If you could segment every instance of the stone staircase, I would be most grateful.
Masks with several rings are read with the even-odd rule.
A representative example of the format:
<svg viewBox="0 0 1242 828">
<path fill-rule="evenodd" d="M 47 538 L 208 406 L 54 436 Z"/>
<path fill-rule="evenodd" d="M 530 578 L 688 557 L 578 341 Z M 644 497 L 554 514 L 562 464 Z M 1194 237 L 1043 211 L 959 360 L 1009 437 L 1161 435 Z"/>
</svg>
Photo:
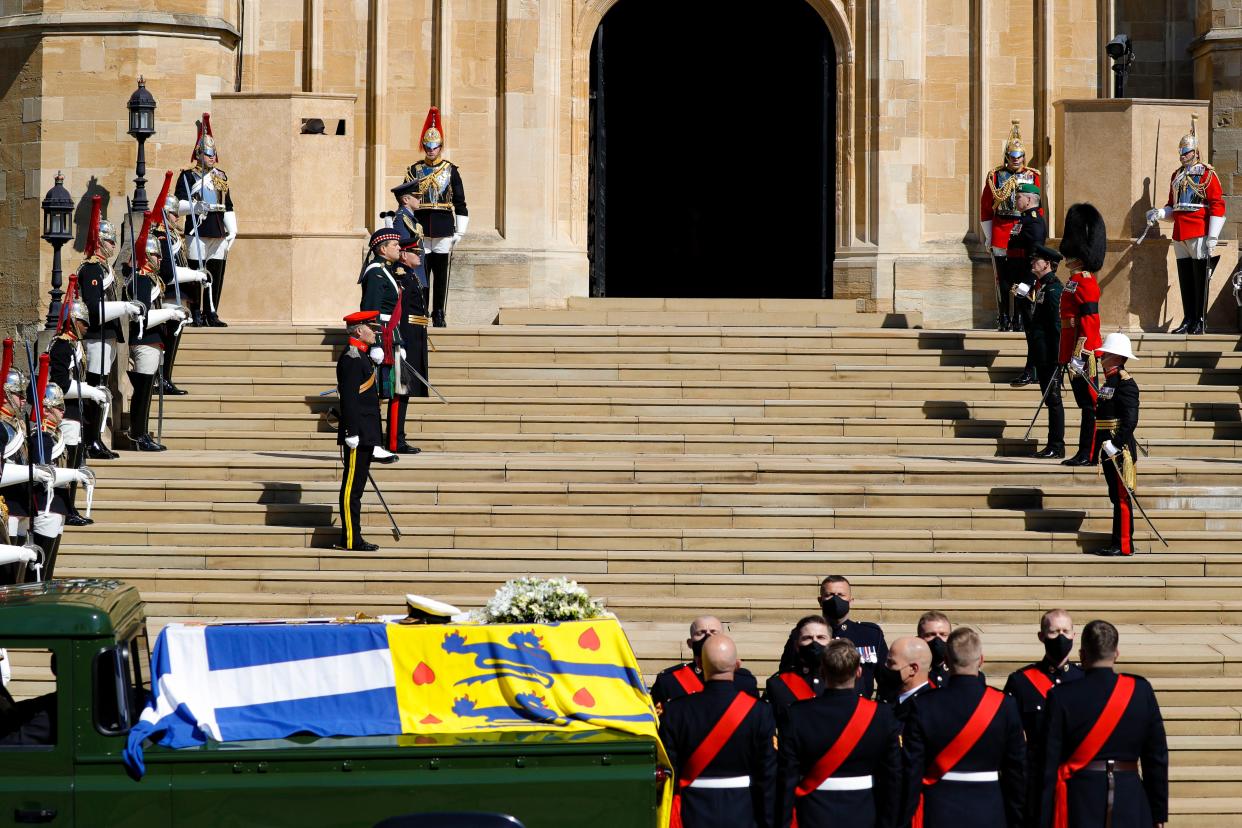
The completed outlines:
<svg viewBox="0 0 1242 828">
<path fill-rule="evenodd" d="M 857 617 L 882 622 L 890 639 L 911 632 L 920 612 L 933 607 L 983 631 L 989 677 L 995 680 L 1041 654 L 1033 633 L 1042 610 L 1070 608 L 1078 625 L 1102 616 L 1121 626 L 1125 668 L 1151 677 L 1161 695 L 1173 752 L 1174 825 L 1242 826 L 1242 396 L 1242 347 L 1237 336 L 1137 336 L 1135 373 L 1142 387 L 1140 497 L 1171 546 L 1166 550 L 1139 521 L 1140 556 L 1114 561 L 1081 554 L 1106 542 L 1111 510 L 1099 472 L 1023 458 L 1037 443 L 1023 437 L 1039 393 L 1006 384 L 1022 368 L 1020 334 L 884 328 L 899 321 L 856 302 L 664 300 L 574 300 L 566 310 L 503 310 L 499 326 L 435 331 L 431 379 L 453 404 L 412 403 L 407 430 L 425 453 L 373 469 L 404 534 L 395 542 L 379 503 L 367 494 L 364 521 L 381 551 L 364 556 L 334 550 L 339 462 L 323 417 L 342 336 L 325 328 L 237 327 L 186 331 L 177 380 L 191 395 L 166 400 L 165 452 L 97 464 L 96 525 L 70 532 L 62 548 L 59 574 L 120 577 L 142 589 L 155 625 L 183 617 L 327 616 L 401 611 L 403 592 L 418 592 L 477 607 L 507 578 L 526 573 L 574 576 L 622 618 L 649 679 L 662 666 L 687 657 L 682 641 L 689 618 L 710 611 L 728 622 L 752 671 L 767 676 L 792 621 L 815 608 L 816 583 L 827 573 L 846 573 L 854 583 Z"/>
</svg>

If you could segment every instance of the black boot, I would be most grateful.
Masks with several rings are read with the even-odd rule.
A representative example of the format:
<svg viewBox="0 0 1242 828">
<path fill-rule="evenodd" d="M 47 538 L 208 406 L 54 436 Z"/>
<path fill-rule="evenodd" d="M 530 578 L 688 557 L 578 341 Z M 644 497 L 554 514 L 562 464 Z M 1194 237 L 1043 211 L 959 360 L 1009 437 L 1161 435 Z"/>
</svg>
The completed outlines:
<svg viewBox="0 0 1242 828">
<path fill-rule="evenodd" d="M 1195 259 L 1193 263 L 1193 311 L 1187 312 L 1187 317 L 1196 320 L 1188 333 L 1194 335 L 1201 335 L 1205 333 L 1205 315 L 1208 286 L 1208 259 Z"/>
<path fill-rule="evenodd" d="M 212 327 L 229 327 L 226 323 L 219 318 L 218 311 L 222 298 L 226 265 L 226 261 L 222 259 L 212 259 L 207 261 L 206 268 L 211 275 L 212 285 L 213 307 L 204 313 L 206 325 Z"/>
<path fill-rule="evenodd" d="M 43 581 L 50 581 L 54 576 L 55 562 L 60 542 L 60 536 L 53 537 L 34 533 L 33 539 L 43 552 L 42 565 L 40 576 Z M 33 582 L 35 575 L 33 563 L 27 570 L 27 582 Z"/>
<path fill-rule="evenodd" d="M 1023 371 L 1021 375 L 1015 379 L 1010 383 L 1011 387 L 1022 387 L 1034 383 L 1036 378 L 1031 367 L 1027 366 Z"/>
<path fill-rule="evenodd" d="M 103 429 L 105 425 L 104 418 L 105 408 L 101 405 L 93 403 L 86 403 L 84 407 L 83 434 L 83 440 L 88 458 L 96 460 L 110 460 L 119 458 L 119 454 L 108 448 L 102 439 Z M 89 385 L 104 389 L 105 393 L 111 395 L 111 391 L 107 386 L 102 375 L 89 373 L 86 375 Z"/>
<path fill-rule="evenodd" d="M 1179 289 L 1183 310 L 1183 321 L 1181 325 L 1171 330 L 1170 333 L 1177 334 L 1185 334 L 1190 331 L 1197 314 L 1194 310 L 1193 267 L 1193 260 L 1188 258 L 1178 258 L 1176 261 Z"/>
<path fill-rule="evenodd" d="M 150 403 L 155 377 L 151 375 L 129 372 L 129 377 L 134 389 L 130 407 L 129 438 L 135 450 L 144 451 L 160 451 L 164 448 L 149 435 L 148 423 Z"/>
<path fill-rule="evenodd" d="M 177 387 L 172 380 L 172 373 L 180 341 L 180 336 L 170 336 L 165 339 L 165 350 L 161 368 L 161 381 L 163 392 L 167 395 L 186 395 L 188 392 Z"/>
</svg>

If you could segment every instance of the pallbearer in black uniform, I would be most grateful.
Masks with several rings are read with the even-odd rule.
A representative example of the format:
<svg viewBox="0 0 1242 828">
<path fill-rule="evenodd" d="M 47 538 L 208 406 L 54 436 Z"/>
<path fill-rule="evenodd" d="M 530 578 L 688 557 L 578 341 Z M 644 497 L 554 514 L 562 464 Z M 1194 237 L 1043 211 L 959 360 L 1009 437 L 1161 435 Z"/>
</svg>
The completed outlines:
<svg viewBox="0 0 1242 828">
<path fill-rule="evenodd" d="M 932 661 L 931 651 L 926 642 L 919 638 L 909 636 L 897 639 L 889 649 L 888 658 L 876 671 L 877 699 L 894 706 L 894 713 L 899 725 L 903 726 L 912 714 L 916 700 L 925 694 L 935 690 L 928 679 Z"/>
<path fill-rule="evenodd" d="M 877 666 L 887 661 L 887 646 L 882 629 L 876 623 L 854 620 L 848 617 L 853 598 L 851 585 L 846 577 L 839 575 L 830 575 L 821 582 L 819 600 L 822 614 L 829 623 L 832 638 L 849 638 L 858 649 L 863 672 L 856 685 L 859 694 L 866 698 L 872 697 L 874 685 L 874 673 Z"/>
<path fill-rule="evenodd" d="M 340 419 L 338 429 L 338 443 L 343 451 L 344 473 L 339 498 L 342 533 L 336 548 L 352 551 L 375 551 L 378 546 L 363 539 L 361 528 L 361 497 L 365 488 L 374 451 L 382 439 L 379 410 L 378 381 L 376 363 L 371 354 L 378 336 L 372 325 L 378 323 L 378 310 L 355 312 L 344 317 L 349 338 L 346 347 L 338 359 L 336 368 L 337 388 L 340 401 Z"/>
<path fill-rule="evenodd" d="M 381 400 L 386 401 L 387 415 L 387 437 L 384 446 L 377 447 L 376 456 L 383 457 L 398 450 L 399 418 L 404 414 L 400 400 L 407 392 L 401 367 L 402 353 L 401 323 L 404 302 L 395 271 L 395 267 L 400 258 L 400 237 L 394 228 L 380 228 L 372 233 L 369 244 L 369 251 L 358 280 L 362 290 L 360 311 L 377 311 L 380 325 L 380 340 L 372 347 L 372 352 L 379 352 L 379 382 L 378 393 Z"/>
<path fill-rule="evenodd" d="M 734 685 L 734 672 L 738 666 L 737 648 L 730 637 L 719 633 L 707 638 L 701 654 L 705 682 L 701 692 L 666 701 L 660 721 L 660 738 L 667 751 L 675 775 L 674 824 L 690 828 L 763 828 L 774 825 L 776 758 L 773 743 L 775 724 L 769 707 Z"/>
<path fill-rule="evenodd" d="M 1027 344 L 1027 358 L 1022 374 L 1010 384 L 1014 387 L 1021 387 L 1035 382 L 1032 342 L 1029 328 L 1034 308 L 1029 293 L 1023 293 L 1018 290 L 1020 284 L 1029 284 L 1033 281 L 1031 256 L 1036 247 L 1043 245 L 1047 237 L 1047 225 L 1040 206 L 1041 191 L 1034 183 L 1023 183 L 1018 188 L 1016 203 L 1020 214 L 1007 256 L 1013 282 L 1009 290 L 1014 295 L 1013 303 L 1017 326 L 1024 331 Z"/>
<path fill-rule="evenodd" d="M 79 289 L 90 314 L 90 323 L 84 338 L 88 385 L 106 390 L 106 397 L 100 406 L 87 406 L 84 437 L 89 459 L 115 459 L 120 456 L 105 445 L 102 436 L 108 415 L 112 408 L 112 395 L 109 383 L 115 360 L 117 343 L 125 341 L 121 322 L 141 315 L 144 309 L 138 304 L 120 300 L 120 293 L 112 266 L 113 258 L 116 254 L 117 233 L 113 224 L 101 218 L 101 196 L 93 196 L 92 201 L 92 214 L 84 253 L 86 258 L 77 272 Z"/>
<path fill-rule="evenodd" d="M 1139 417 L 1139 388 L 1132 376 L 1125 369 L 1126 361 L 1138 359 L 1132 353 L 1130 340 L 1124 333 L 1109 333 L 1100 349 L 1105 380 L 1098 394 L 1095 415 L 1095 450 L 1103 470 L 1113 508 L 1111 544 L 1096 553 L 1102 556 L 1133 556 L 1133 503 L 1129 495 L 1137 486 L 1135 432 Z"/>
<path fill-rule="evenodd" d="M 1150 683 L 1140 676 L 1114 672 L 1119 653 L 1117 628 L 1104 620 L 1088 622 L 1080 640 L 1080 655 L 1085 675 L 1081 680 L 1052 688 L 1048 695 L 1046 739 L 1044 743 L 1042 825 L 1054 828 L 1163 828 L 1168 818 L 1168 748 L 1161 712 Z"/>
<path fill-rule="evenodd" d="M 932 658 L 932 662 L 928 675 L 929 682 L 933 688 L 941 687 L 948 683 L 949 674 L 947 640 L 952 631 L 950 620 L 941 612 L 932 610 L 921 614 L 916 626 L 916 635 L 928 645 Z"/>
<path fill-rule="evenodd" d="M 797 701 L 815 698 L 822 694 L 825 686 L 820 674 L 823 654 L 832 639 L 829 626 L 823 616 L 813 615 L 802 618 L 791 632 L 778 671 L 767 680 L 763 698 L 772 706 L 779 730 L 783 731 L 786 723 L 785 717 L 790 707 Z"/>
<path fill-rule="evenodd" d="M 444 132 L 438 108 L 432 107 L 427 115 L 420 141 L 425 157 L 408 168 L 404 181 L 417 183 L 421 194 L 421 201 L 416 216 L 423 229 L 427 271 L 431 282 L 432 318 L 436 327 L 445 327 L 452 252 L 467 230 L 469 219 L 463 184 L 458 167 L 443 158 Z"/>
<path fill-rule="evenodd" d="M 409 397 L 426 398 L 431 393 L 425 381 L 429 381 L 428 336 L 429 319 L 419 275 L 422 254 L 421 237 L 416 234 L 402 240 L 399 263 L 393 268 L 402 296 L 399 330 L 401 342 L 401 363 L 406 373 L 404 384 L 405 393 L 398 396 L 398 409 L 395 424 L 395 442 L 393 442 L 394 424 L 389 426 L 389 449 L 399 454 L 418 454 L 420 449 L 407 443 L 405 423 Z"/>
<path fill-rule="evenodd" d="M 1057 277 L 1056 268 L 1062 257 L 1060 253 L 1042 244 L 1036 244 L 1030 252 L 1031 270 L 1031 281 L 1014 286 L 1017 294 L 1033 306 L 1026 329 L 1030 361 L 1034 368 L 1033 377 L 1038 382 L 1048 419 L 1048 437 L 1046 447 L 1034 453 L 1033 457 L 1045 459 L 1064 457 L 1065 414 L 1060 390 L 1061 372 L 1059 357 L 1061 323 L 1060 304 L 1063 286 Z"/>
<path fill-rule="evenodd" d="M 947 642 L 951 674 L 947 685 L 919 698 L 902 736 L 907 757 L 906 818 L 913 818 L 913 828 L 1021 828 L 1026 786 L 1026 751 L 1019 712 L 1015 701 L 987 685 L 980 673 L 983 657 L 981 639 L 974 630 L 963 627 L 953 631 Z"/>
<path fill-rule="evenodd" d="M 133 390 L 130 407 L 129 436 L 132 446 L 138 451 L 163 451 L 167 448 L 155 439 L 148 424 L 155 381 L 159 375 L 163 349 L 163 341 L 160 328 L 164 325 L 180 325 L 188 315 L 182 308 L 163 307 L 164 285 L 159 275 L 162 256 L 162 245 L 150 233 L 154 214 L 147 212 L 136 244 L 138 271 L 132 278 L 131 294 L 135 302 L 145 309 L 145 313 L 130 322 L 129 341 L 130 345 L 129 377 Z"/>
<path fill-rule="evenodd" d="M 902 774 L 898 724 L 889 706 L 860 697 L 854 685 L 861 672 L 857 650 L 848 639 L 834 639 L 822 653 L 820 669 L 826 688 L 820 697 L 795 703 L 788 711 L 786 725 L 779 734 L 778 815 L 780 826 L 790 826 L 796 811 L 797 828 L 891 828 L 897 825 L 902 795 Z"/>
<path fill-rule="evenodd" d="M 85 303 L 73 298 L 77 291 L 77 276 L 72 276 L 63 306 L 64 311 L 60 333 L 49 343 L 50 381 L 62 390 L 66 413 L 60 425 L 66 448 L 68 468 L 77 468 L 83 465 L 84 440 L 86 413 L 90 407 L 97 407 L 107 399 L 106 391 L 86 384 L 85 353 L 82 341 L 89 324 L 89 313 Z M 76 507 L 77 483 L 71 483 L 66 498 L 68 509 L 66 523 L 71 526 L 88 525 L 94 521 L 82 516 Z"/>
<path fill-rule="evenodd" d="M 178 214 L 186 217 L 184 234 L 189 243 L 187 255 L 192 267 L 197 270 L 206 270 L 211 278 L 192 301 L 192 325 L 226 327 L 218 314 L 223 291 L 227 255 L 237 235 L 237 226 L 231 192 L 226 174 L 217 165 L 218 157 L 208 113 L 203 113 L 203 121 L 198 122 L 198 135 L 192 156 L 194 165 L 179 173 L 175 190 L 178 201 Z"/>
<path fill-rule="evenodd" d="M 658 710 L 670 699 L 701 692 L 704 687 L 704 674 L 701 658 L 702 649 L 709 637 L 720 634 L 724 628 L 719 619 L 713 616 L 700 616 L 692 621 L 689 628 L 689 637 L 684 641 L 693 655 L 692 661 L 672 666 L 661 671 L 657 676 L 651 689 L 652 699 Z M 734 685 L 740 690 L 758 698 L 759 694 L 756 680 L 751 672 L 745 668 L 739 667 L 733 671 Z"/>
<path fill-rule="evenodd" d="M 1054 609 L 1044 614 L 1040 622 L 1038 637 L 1044 648 L 1044 657 L 1039 661 L 1028 665 L 1010 674 L 1003 690 L 1019 704 L 1028 752 L 1028 784 L 1025 825 L 1029 828 L 1037 828 L 1042 790 L 1041 762 L 1042 756 L 1039 751 L 1044 741 L 1045 710 L 1049 691 L 1060 685 L 1081 679 L 1085 673 L 1070 658 L 1074 643 L 1074 630 L 1072 618 L 1066 610 Z"/>
</svg>

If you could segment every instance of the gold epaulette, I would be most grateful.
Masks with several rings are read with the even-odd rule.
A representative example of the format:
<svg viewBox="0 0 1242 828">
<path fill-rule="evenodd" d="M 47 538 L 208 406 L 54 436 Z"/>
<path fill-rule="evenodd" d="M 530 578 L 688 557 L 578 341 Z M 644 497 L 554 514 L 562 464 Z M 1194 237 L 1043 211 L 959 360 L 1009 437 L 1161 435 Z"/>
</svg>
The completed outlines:
<svg viewBox="0 0 1242 828">
<path fill-rule="evenodd" d="M 1131 375 L 1124 369 L 1120 369 L 1120 376 L 1121 380 L 1127 380 L 1132 379 Z"/>
</svg>

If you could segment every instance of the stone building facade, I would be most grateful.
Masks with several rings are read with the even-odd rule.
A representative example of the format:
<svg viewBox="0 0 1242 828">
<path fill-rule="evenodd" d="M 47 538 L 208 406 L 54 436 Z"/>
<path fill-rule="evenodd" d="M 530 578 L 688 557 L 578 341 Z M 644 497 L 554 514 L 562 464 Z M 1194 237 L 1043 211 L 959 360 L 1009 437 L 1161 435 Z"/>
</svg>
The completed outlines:
<svg viewBox="0 0 1242 828">
<path fill-rule="evenodd" d="M 591 46 L 600 22 L 616 4 L 649 4 L 656 25 L 662 3 L 644 0 L 0 0 L 0 316 L 10 321 L 36 318 L 45 308 L 52 251 L 38 239 L 39 201 L 59 169 L 77 200 L 80 251 L 90 194 L 104 195 L 110 217 L 119 216 L 132 185 L 135 143 L 126 133 L 125 103 L 141 74 L 157 100 L 157 134 L 147 145 L 151 197 L 164 170 L 186 166 L 198 114 L 210 110 L 221 139 L 221 165 L 250 203 L 239 197 L 238 272 L 251 289 L 238 295 L 229 318 L 315 320 L 333 315 L 294 291 L 264 296 L 264 267 L 307 235 L 325 240 L 322 257 L 293 266 L 287 278 L 315 289 L 352 289 L 362 239 L 417 152 L 418 131 L 429 104 L 441 107 L 447 123 L 446 155 L 461 167 L 469 190 L 471 232 L 454 258 L 454 320 L 487 323 L 503 305 L 554 305 L 589 291 Z M 969 327 L 990 321 L 990 275 L 976 236 L 978 200 L 986 170 L 997 163 L 1011 120 L 1020 120 L 1033 163 L 1051 181 L 1060 162 L 1056 102 L 1111 95 L 1111 74 L 1103 48 L 1114 32 L 1131 30 L 1139 60 L 1130 81 L 1136 97 L 1205 99 L 1210 105 L 1211 156 L 1229 193 L 1242 192 L 1239 180 L 1242 0 L 798 0 L 812 6 L 832 40 L 836 93 L 832 212 L 832 295 L 872 299 L 879 309 L 921 310 L 928 325 Z M 335 180 L 318 189 L 313 163 L 293 205 L 256 175 L 269 145 L 297 156 L 295 117 L 314 116 L 319 95 L 347 150 L 321 175 Z M 322 190 L 339 209 L 316 237 L 298 211 Z M 703 5 L 703 15 L 729 13 L 726 3 Z M 1227 238 L 1235 238 L 1240 210 L 1232 209 Z M 244 122 L 229 122 L 228 113 L 245 111 Z M 67 249 L 70 269 L 81 258 Z"/>
</svg>

